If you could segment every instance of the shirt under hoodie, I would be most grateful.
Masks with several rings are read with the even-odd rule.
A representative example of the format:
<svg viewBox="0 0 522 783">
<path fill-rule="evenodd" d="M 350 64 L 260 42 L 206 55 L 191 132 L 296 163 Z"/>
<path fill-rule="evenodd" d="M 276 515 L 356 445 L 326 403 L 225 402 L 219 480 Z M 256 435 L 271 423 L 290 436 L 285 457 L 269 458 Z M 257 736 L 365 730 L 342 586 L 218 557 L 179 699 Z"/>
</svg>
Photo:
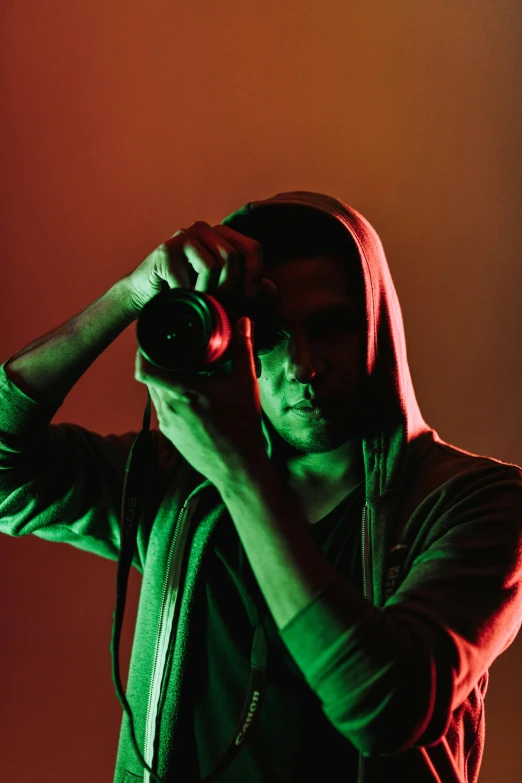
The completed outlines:
<svg viewBox="0 0 522 783">
<path fill-rule="evenodd" d="M 281 639 L 251 570 L 231 520 L 223 518 L 214 532 L 211 553 L 203 570 L 199 594 L 196 598 L 195 611 L 199 626 L 193 637 L 201 642 L 194 645 L 191 655 L 193 660 L 181 722 L 189 728 L 186 740 L 189 753 L 198 759 L 200 777 L 208 774 L 227 747 L 236 730 L 248 680 L 253 628 L 249 608 L 254 603 L 262 616 L 268 647 L 267 687 L 258 722 L 241 752 L 217 780 L 283 783 L 311 780 L 326 781 L 339 779 L 339 770 L 343 770 L 342 780 L 356 781 L 357 753 L 351 743 L 337 731 L 323 713 L 320 701 L 308 685 Z M 360 528 L 360 491 L 350 494 L 324 518 L 307 528 L 309 533 L 328 559 L 362 592 Z"/>
<path fill-rule="evenodd" d="M 133 565 L 143 575 L 126 692 L 132 710 L 138 745 L 148 764 L 168 782 L 193 783 L 212 769 L 232 739 L 245 699 L 253 631 L 252 606 L 260 612 L 268 646 L 266 695 L 256 722 L 235 759 L 219 779 L 220 783 L 312 780 L 381 783 L 398 780 L 420 783 L 476 783 L 485 741 L 484 699 L 491 663 L 513 642 L 522 621 L 522 468 L 485 455 L 473 454 L 444 441 L 423 419 L 412 387 L 399 302 L 379 236 L 366 218 L 337 198 L 307 191 L 294 191 L 245 205 L 222 222 L 238 230 L 269 204 L 297 204 L 333 215 L 350 234 L 358 249 L 364 286 L 367 330 L 365 416 L 370 425 L 361 440 L 365 479 L 359 496 L 350 496 L 307 532 L 335 566 L 336 578 L 282 628 L 277 630 L 240 545 L 233 522 L 216 488 L 195 471 L 160 432 L 153 431 L 153 471 L 147 502 L 140 521 Z M 40 404 L 15 386 L 5 362 L 0 368 L 0 531 L 15 536 L 31 534 L 117 560 L 120 552 L 120 509 L 126 461 L 137 432 L 102 435 L 72 423 L 51 423 L 62 402 Z M 134 749 L 127 715 L 123 715 L 113 783 L 151 780 Z M 267 454 L 271 458 L 270 432 L 263 417 Z"/>
</svg>

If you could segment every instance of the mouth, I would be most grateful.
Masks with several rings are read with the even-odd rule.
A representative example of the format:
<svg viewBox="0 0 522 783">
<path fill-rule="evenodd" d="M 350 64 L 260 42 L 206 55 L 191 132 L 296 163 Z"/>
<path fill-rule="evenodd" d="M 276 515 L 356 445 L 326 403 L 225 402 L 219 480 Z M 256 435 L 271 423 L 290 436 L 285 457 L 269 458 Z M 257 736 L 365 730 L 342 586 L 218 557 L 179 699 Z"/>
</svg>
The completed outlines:
<svg viewBox="0 0 522 783">
<path fill-rule="evenodd" d="M 323 408 L 332 404 L 332 399 L 327 397 L 321 398 L 317 397 L 312 400 L 308 400 L 302 399 L 292 406 L 292 408 L 303 409 Z"/>
<path fill-rule="evenodd" d="M 332 403 L 323 401 L 315 403 L 303 402 L 303 401 L 292 407 L 289 409 L 296 415 L 302 418 L 319 419 L 329 419 L 332 408 Z"/>
</svg>

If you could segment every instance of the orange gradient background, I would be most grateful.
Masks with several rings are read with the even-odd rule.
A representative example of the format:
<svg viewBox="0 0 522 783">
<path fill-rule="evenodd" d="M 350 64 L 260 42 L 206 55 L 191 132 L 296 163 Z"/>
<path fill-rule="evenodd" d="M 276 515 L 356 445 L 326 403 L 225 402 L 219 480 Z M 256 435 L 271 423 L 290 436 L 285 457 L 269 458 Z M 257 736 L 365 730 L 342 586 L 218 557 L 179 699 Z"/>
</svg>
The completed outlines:
<svg viewBox="0 0 522 783">
<path fill-rule="evenodd" d="M 198 219 L 214 224 L 241 204 L 286 190 L 305 189 L 329 193 L 356 207 L 374 224 L 383 242 L 402 307 L 413 379 L 422 414 L 444 439 L 467 450 L 522 465 L 522 274 L 521 15 L 520 0 L 320 0 L 191 0 L 114 1 L 4 0 L 0 8 L 0 44 L 2 135 L 0 154 L 2 289 L 0 343 L 2 361 L 80 311 L 131 270 L 160 242 Z M 72 548 L 39 540 L 2 537 L 0 544 L 1 623 L 0 672 L 1 681 L 0 738 L 1 778 L 6 783 L 111 783 L 122 711 L 112 687 L 109 642 L 115 598 L 115 564 Z M 134 380 L 135 332 L 131 326 L 101 355 L 67 397 L 54 422 L 69 421 L 103 433 L 140 429 L 147 390 Z M 486 704 L 486 749 L 479 783 L 518 783 L 522 777 L 521 636 L 493 666 Z M 122 654 L 126 672 L 140 580 L 132 574 Z"/>
</svg>

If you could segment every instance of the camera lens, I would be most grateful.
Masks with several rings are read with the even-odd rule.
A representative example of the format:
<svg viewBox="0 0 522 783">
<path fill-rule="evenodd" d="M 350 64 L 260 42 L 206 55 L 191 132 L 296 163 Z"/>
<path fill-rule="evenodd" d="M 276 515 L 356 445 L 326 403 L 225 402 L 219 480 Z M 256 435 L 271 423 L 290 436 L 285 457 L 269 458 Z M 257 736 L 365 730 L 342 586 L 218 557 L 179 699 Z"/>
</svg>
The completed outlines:
<svg viewBox="0 0 522 783">
<path fill-rule="evenodd" d="M 231 335 L 230 323 L 223 307 L 214 297 L 187 289 L 173 289 L 155 296 L 141 311 L 137 324 L 137 339 L 140 350 L 148 361 L 155 366 L 162 369 L 181 372 L 208 370 L 210 365 L 220 360 L 228 347 Z"/>
</svg>

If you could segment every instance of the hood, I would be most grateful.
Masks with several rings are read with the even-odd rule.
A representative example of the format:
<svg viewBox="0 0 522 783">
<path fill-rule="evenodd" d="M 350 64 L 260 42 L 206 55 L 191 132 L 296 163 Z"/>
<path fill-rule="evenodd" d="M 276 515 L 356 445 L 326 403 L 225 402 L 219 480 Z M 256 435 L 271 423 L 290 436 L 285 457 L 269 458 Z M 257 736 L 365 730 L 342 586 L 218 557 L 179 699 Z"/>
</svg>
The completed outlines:
<svg viewBox="0 0 522 783">
<path fill-rule="evenodd" d="M 375 229 L 363 215 L 340 200 L 327 195 L 308 191 L 291 191 L 277 194 L 264 200 L 249 202 L 225 218 L 221 223 L 248 235 L 248 220 L 255 220 L 256 211 L 278 204 L 300 205 L 328 213 L 339 221 L 355 242 L 361 267 L 365 299 L 366 327 L 365 420 L 370 423 L 362 438 L 362 446 L 366 476 L 366 495 L 368 499 L 381 499 L 386 495 L 400 492 L 411 456 L 434 432 L 423 420 L 416 398 L 408 364 L 404 327 L 400 305 L 381 241 Z M 270 455 L 270 436 L 264 421 L 264 429 Z"/>
</svg>

